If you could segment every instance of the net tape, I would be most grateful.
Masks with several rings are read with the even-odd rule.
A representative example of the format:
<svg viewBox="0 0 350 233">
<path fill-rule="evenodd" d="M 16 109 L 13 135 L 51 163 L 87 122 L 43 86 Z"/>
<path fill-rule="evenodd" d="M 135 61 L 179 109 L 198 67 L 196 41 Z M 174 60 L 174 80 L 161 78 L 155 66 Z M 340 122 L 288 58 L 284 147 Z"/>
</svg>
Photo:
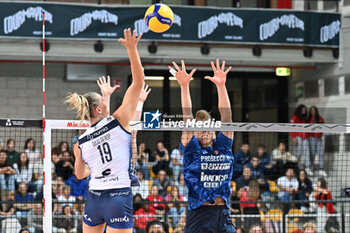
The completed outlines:
<svg viewBox="0 0 350 233">
<path fill-rule="evenodd" d="M 191 131 L 223 131 L 246 132 L 312 132 L 316 133 L 320 132 L 327 133 L 350 133 L 350 124 L 303 124 L 281 123 L 250 123 L 232 122 L 228 123 L 222 122 L 220 127 L 186 127 L 185 123 L 183 127 L 180 124 L 174 125 L 174 123 L 164 122 L 160 122 L 161 127 L 156 129 L 148 128 L 144 127 L 144 122 L 140 121 L 131 121 L 130 124 L 131 130 L 161 131 L 180 131 L 185 129 Z M 88 128 L 89 124 L 86 122 L 77 121 L 57 120 L 48 120 L 49 125 L 46 126 L 57 129 L 65 129 L 69 128 L 76 129 L 81 129 Z"/>
</svg>

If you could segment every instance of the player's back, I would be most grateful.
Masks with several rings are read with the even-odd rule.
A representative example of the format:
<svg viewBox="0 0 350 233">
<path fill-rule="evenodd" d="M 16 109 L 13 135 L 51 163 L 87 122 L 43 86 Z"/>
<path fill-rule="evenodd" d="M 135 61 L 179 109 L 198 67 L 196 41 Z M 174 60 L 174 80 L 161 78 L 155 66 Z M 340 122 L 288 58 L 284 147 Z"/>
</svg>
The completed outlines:
<svg viewBox="0 0 350 233">
<path fill-rule="evenodd" d="M 129 172 L 131 163 L 131 134 L 122 128 L 119 122 L 112 115 L 106 118 L 93 125 L 83 134 L 79 138 L 79 144 L 82 154 L 82 159 L 88 166 L 91 172 L 91 178 L 89 182 L 89 189 L 94 190 L 102 190 L 109 189 L 130 187 L 130 179 Z"/>
</svg>

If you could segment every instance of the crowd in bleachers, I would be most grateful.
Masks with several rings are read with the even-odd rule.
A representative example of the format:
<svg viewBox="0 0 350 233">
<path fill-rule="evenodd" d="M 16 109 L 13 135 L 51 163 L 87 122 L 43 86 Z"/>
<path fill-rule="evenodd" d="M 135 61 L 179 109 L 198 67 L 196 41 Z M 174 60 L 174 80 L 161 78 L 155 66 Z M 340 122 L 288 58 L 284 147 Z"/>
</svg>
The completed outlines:
<svg viewBox="0 0 350 233">
<path fill-rule="evenodd" d="M 302 133 L 293 133 L 290 138 L 298 143 L 290 148 L 296 148 L 292 153 L 287 150 L 286 141 L 279 142 L 273 150 L 267 151 L 264 144 L 260 144 L 252 154 L 249 143 L 244 143 L 240 146 L 240 150 L 234 153 L 235 160 L 233 170 L 231 204 L 231 210 L 236 226 L 247 230 L 257 223 L 262 225 L 275 224 L 264 220 L 263 216 L 288 214 L 293 213 L 313 213 L 319 209 L 328 214 L 336 213 L 332 203 L 320 204 L 308 203 L 299 201 L 320 200 L 332 200 L 332 193 L 328 190 L 323 169 L 323 161 L 319 163 L 320 169 L 318 181 L 314 185 L 308 175 L 315 177 L 312 173 L 311 166 L 316 153 L 323 160 L 322 152 L 311 148 L 307 148 L 309 153 L 305 153 L 305 145 L 313 146 L 302 141 L 313 136 Z M 168 222 L 170 231 L 179 233 L 184 231 L 188 191 L 181 171 L 182 167 L 182 155 L 179 149 L 175 148 L 169 152 L 162 141 L 156 142 L 156 149 L 152 152 L 143 141 L 138 144 L 136 169 L 141 186 L 133 188 L 134 199 L 135 233 L 147 232 L 147 227 L 149 222 L 160 220 Z M 43 163 L 40 151 L 36 148 L 34 138 L 28 138 L 20 152 L 15 151 L 15 140 L 8 139 L 6 145 L 0 145 L 0 170 L 1 194 L 0 217 L 4 219 L 11 216 L 17 218 L 21 226 L 28 227 L 30 232 L 41 233 L 42 229 L 43 169 Z M 81 232 L 84 203 L 88 190 L 88 179 L 78 180 L 74 174 L 74 157 L 68 142 L 62 141 L 52 151 L 52 197 L 54 201 L 53 210 L 53 232 L 70 233 Z M 294 123 L 303 123 L 298 114 L 305 114 L 305 109 L 302 105 L 291 118 Z M 240 215 L 253 216 L 241 219 Z M 276 200 L 289 201 L 281 204 Z M 278 224 L 282 219 L 274 219 Z M 327 223 L 327 218 L 322 221 Z M 315 135 L 319 138 L 323 135 Z"/>
</svg>

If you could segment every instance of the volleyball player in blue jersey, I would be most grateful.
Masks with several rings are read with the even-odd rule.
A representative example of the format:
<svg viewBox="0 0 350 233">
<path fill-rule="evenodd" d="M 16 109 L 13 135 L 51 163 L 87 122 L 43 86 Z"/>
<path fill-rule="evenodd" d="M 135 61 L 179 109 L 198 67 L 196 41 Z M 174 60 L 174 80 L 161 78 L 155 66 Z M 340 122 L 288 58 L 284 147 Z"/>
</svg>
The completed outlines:
<svg viewBox="0 0 350 233">
<path fill-rule="evenodd" d="M 131 142 L 131 136 L 129 122 L 132 118 L 137 107 L 140 94 L 144 84 L 144 75 L 139 55 L 137 49 L 137 44 L 141 37 L 136 37 L 136 31 L 132 33 L 130 29 L 124 31 L 124 38 L 118 39 L 127 49 L 130 61 L 133 81 L 126 92 L 121 106 L 109 117 L 109 97 L 116 88 L 110 86 L 110 80 L 101 79 L 98 83 L 102 93 L 102 96 L 94 92 L 90 92 L 83 95 L 79 95 L 75 93 L 69 95 L 65 101 L 69 104 L 71 109 L 76 109 L 79 118 L 90 121 L 91 125 L 80 137 L 74 148 L 75 162 L 75 174 L 79 180 L 90 176 L 89 187 L 83 219 L 83 233 L 103 233 L 107 224 L 107 233 L 131 233 L 133 225 L 133 215 L 132 194 L 131 187 L 135 181 L 135 177 L 132 173 Z"/>
<path fill-rule="evenodd" d="M 229 201 L 230 197 L 230 184 L 233 171 L 233 166 L 234 158 L 232 152 L 233 132 L 218 132 L 217 136 L 214 131 L 182 131 L 181 142 L 180 148 L 183 154 L 183 171 L 186 185 L 189 191 L 188 198 L 189 206 L 186 221 L 185 233 L 235 233 L 235 228 L 230 217 Z M 231 107 L 226 87 L 226 76 L 232 67 L 229 67 L 225 72 L 225 60 L 220 67 L 219 60 L 216 60 L 216 67 L 212 61 L 211 64 L 214 73 L 214 77 L 204 77 L 216 84 L 218 95 L 218 104 L 222 122 L 231 122 Z M 177 71 L 175 75 L 178 82 L 181 88 L 181 96 L 183 116 L 183 121 L 193 120 L 189 83 L 195 71 L 194 69 L 188 74 L 185 69 L 184 61 L 182 61 L 182 69 L 180 69 L 174 61 L 173 64 Z M 210 120 L 210 114 L 204 110 L 196 112 L 195 121 L 205 121 Z M 172 66 L 168 68 L 172 71 Z"/>
</svg>

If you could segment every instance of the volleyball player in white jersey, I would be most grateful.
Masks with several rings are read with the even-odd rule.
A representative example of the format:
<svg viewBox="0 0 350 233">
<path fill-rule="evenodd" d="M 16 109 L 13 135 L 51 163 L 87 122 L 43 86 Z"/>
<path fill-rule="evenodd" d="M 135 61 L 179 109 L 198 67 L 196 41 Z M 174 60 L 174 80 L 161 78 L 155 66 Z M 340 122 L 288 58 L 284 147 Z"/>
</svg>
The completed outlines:
<svg viewBox="0 0 350 233">
<path fill-rule="evenodd" d="M 109 97 L 117 87 L 110 87 L 109 81 L 102 79 L 98 82 L 102 95 L 92 92 L 81 95 L 74 93 L 69 95 L 65 101 L 69 104 L 71 109 L 77 110 L 78 115 L 81 119 L 90 121 L 91 127 L 83 134 L 80 137 L 74 148 L 75 159 L 75 174 L 79 180 L 90 176 L 89 189 L 83 219 L 83 233 L 102 233 L 107 223 L 107 233 L 131 233 L 133 224 L 132 194 L 131 187 L 134 180 L 131 171 L 131 136 L 129 123 L 136 109 L 138 102 L 138 98 L 142 89 L 144 81 L 144 75 L 141 63 L 137 49 L 137 44 L 141 37 L 136 37 L 136 32 L 131 33 L 129 28 L 124 31 L 124 38 L 118 39 L 127 49 L 131 65 L 132 77 L 133 81 L 126 92 L 121 106 L 109 117 Z"/>
</svg>

